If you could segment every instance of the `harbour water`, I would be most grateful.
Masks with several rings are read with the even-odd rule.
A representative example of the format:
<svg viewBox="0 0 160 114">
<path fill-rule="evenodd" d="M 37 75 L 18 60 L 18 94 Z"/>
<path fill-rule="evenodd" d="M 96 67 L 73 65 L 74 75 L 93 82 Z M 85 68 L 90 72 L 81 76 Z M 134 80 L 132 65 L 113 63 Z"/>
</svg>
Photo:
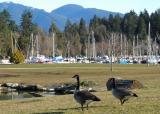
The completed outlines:
<svg viewBox="0 0 160 114">
<path fill-rule="evenodd" d="M 55 95 L 54 92 L 8 92 L 6 93 L 0 93 L 0 100 L 10 100 L 23 99 L 37 97 L 51 96 Z"/>
</svg>

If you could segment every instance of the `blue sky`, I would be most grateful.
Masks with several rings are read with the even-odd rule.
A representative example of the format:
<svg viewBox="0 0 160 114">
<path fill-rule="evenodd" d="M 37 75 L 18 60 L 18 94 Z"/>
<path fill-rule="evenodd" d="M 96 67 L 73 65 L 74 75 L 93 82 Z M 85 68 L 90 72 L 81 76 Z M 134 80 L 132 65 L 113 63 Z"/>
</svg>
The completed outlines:
<svg viewBox="0 0 160 114">
<path fill-rule="evenodd" d="M 19 3 L 24 5 L 29 6 L 36 8 L 43 9 L 48 12 L 52 11 L 52 10 L 57 8 L 66 4 L 77 4 L 82 6 L 86 8 L 94 8 L 106 10 L 111 11 L 125 13 L 131 11 L 129 10 L 133 10 L 137 13 L 144 10 L 145 9 L 147 9 L 148 12 L 151 13 L 160 8 L 160 1 L 158 0 L 0 0 L 0 2 L 7 2 L 11 1 L 15 3 Z"/>
</svg>

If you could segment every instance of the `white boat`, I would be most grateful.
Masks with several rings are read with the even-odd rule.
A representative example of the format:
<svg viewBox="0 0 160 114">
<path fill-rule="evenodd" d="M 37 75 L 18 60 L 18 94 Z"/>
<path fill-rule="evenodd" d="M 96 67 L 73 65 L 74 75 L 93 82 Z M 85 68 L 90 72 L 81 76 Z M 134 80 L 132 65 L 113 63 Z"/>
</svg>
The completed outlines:
<svg viewBox="0 0 160 114">
<path fill-rule="evenodd" d="M 2 59 L 1 61 L 0 59 L 0 64 L 11 64 L 9 60 L 10 59 Z"/>
<path fill-rule="evenodd" d="M 149 56 L 147 60 L 148 63 L 151 64 L 158 64 L 158 60 L 157 60 L 156 56 Z"/>
</svg>

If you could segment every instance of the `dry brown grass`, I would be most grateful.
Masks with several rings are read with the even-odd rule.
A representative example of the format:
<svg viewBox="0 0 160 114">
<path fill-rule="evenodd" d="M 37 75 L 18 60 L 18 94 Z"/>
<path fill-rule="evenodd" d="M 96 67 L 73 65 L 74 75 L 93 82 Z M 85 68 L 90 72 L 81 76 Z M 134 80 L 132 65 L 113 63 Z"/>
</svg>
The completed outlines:
<svg viewBox="0 0 160 114">
<path fill-rule="evenodd" d="M 147 67 L 147 65 L 113 65 L 113 71 L 112 76 L 116 76 L 125 79 L 135 79 L 143 83 L 145 87 L 141 89 L 132 90 L 137 93 L 139 97 L 137 98 L 133 98 L 128 101 L 122 106 L 120 105 L 118 100 L 113 97 L 109 91 L 106 91 L 105 82 L 106 84 L 107 79 L 111 77 L 111 74 L 109 70 L 109 65 L 103 64 L 68 64 L 38 65 L 30 65 L 0 65 L 0 83 L 8 82 L 29 83 L 33 84 L 34 83 L 43 85 L 48 86 L 52 85 L 56 83 L 71 82 L 76 81 L 71 78 L 74 74 L 80 74 L 81 80 L 85 80 L 92 81 L 97 83 L 94 87 L 98 92 L 94 93 L 103 100 L 100 102 L 90 104 L 89 110 L 81 111 L 78 104 L 74 100 L 72 95 L 54 96 L 50 97 L 36 98 L 32 98 L 20 100 L 14 100 L 0 101 L 0 114 L 160 114 L 160 66 L 153 66 Z"/>
</svg>

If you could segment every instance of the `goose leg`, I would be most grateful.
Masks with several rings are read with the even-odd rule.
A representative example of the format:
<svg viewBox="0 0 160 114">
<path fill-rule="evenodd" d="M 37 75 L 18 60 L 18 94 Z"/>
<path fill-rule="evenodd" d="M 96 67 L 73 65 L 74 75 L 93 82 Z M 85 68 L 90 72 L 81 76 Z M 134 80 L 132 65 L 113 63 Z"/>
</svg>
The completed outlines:
<svg viewBox="0 0 160 114">
<path fill-rule="evenodd" d="M 81 108 L 83 112 L 83 104 L 81 104 Z"/>
<path fill-rule="evenodd" d="M 87 111 L 88 109 L 88 103 L 87 105 Z"/>
<path fill-rule="evenodd" d="M 123 103 L 124 103 L 122 99 L 120 99 L 121 105 L 123 105 Z"/>
<path fill-rule="evenodd" d="M 123 103 L 129 99 L 124 99 L 122 103 Z"/>
</svg>

